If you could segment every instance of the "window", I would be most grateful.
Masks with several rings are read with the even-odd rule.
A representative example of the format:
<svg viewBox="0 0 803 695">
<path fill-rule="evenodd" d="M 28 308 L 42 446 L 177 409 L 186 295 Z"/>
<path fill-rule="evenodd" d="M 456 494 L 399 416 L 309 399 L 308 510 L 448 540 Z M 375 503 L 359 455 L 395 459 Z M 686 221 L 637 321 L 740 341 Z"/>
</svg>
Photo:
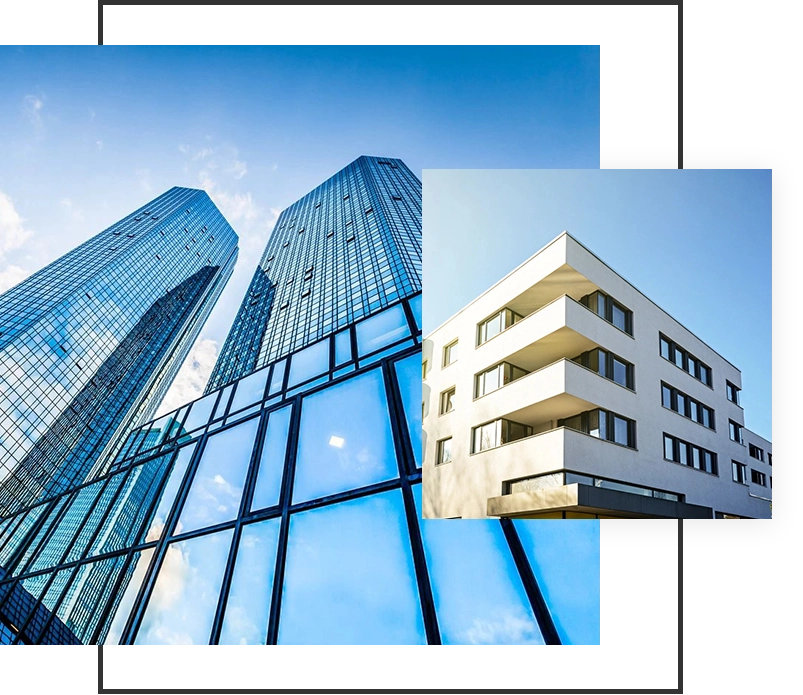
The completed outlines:
<svg viewBox="0 0 803 695">
<path fill-rule="evenodd" d="M 452 437 L 437 441 L 437 454 L 436 465 L 439 465 L 451 462 L 452 458 L 451 445 L 452 447 Z"/>
<path fill-rule="evenodd" d="M 449 365 L 456 361 L 458 356 L 457 348 L 458 346 L 458 342 L 457 340 L 452 343 L 444 347 L 443 360 L 443 365 L 444 367 Z"/>
<path fill-rule="evenodd" d="M 730 439 L 739 443 L 743 445 L 743 436 L 742 434 L 743 426 L 731 420 L 729 422 L 729 429 Z"/>
<path fill-rule="evenodd" d="M 508 308 L 504 308 L 484 321 L 478 324 L 477 341 L 478 346 L 505 330 L 524 317 Z"/>
<path fill-rule="evenodd" d="M 767 457 L 768 455 L 768 462 L 771 467 L 772 465 L 772 454 L 768 452 Z"/>
<path fill-rule="evenodd" d="M 631 448 L 636 448 L 635 421 L 612 412 L 600 409 L 587 411 L 569 418 L 558 420 L 558 426 L 571 428 L 598 438 L 613 442 Z"/>
<path fill-rule="evenodd" d="M 717 454 L 715 453 L 666 433 L 664 433 L 664 459 L 718 476 Z"/>
<path fill-rule="evenodd" d="M 742 484 L 746 484 L 746 465 L 732 460 L 732 477 L 734 482 L 737 482 Z"/>
<path fill-rule="evenodd" d="M 441 393 L 440 402 L 440 414 L 448 413 L 454 410 L 454 398 L 456 389 L 453 387 Z"/>
<path fill-rule="evenodd" d="M 634 365 L 606 350 L 596 348 L 582 353 L 571 360 L 629 389 L 634 390 Z"/>
<path fill-rule="evenodd" d="M 475 399 L 494 391 L 528 374 L 529 372 L 512 364 L 503 362 L 475 375 Z"/>
<path fill-rule="evenodd" d="M 596 291 L 581 298 L 580 302 L 592 311 L 621 330 L 633 336 L 632 317 L 632 311 L 623 306 L 608 295 L 599 291 Z"/>
<path fill-rule="evenodd" d="M 764 460 L 764 450 L 752 444 L 749 444 L 749 455 L 754 458 L 763 462 Z"/>
<path fill-rule="evenodd" d="M 766 478 L 765 474 L 754 469 L 751 469 L 751 479 L 752 483 L 765 487 L 767 486 Z"/>
<path fill-rule="evenodd" d="M 740 404 L 740 391 L 741 389 L 737 387 L 729 381 L 726 381 L 726 391 L 728 400 L 738 405 Z"/>
<path fill-rule="evenodd" d="M 662 382 L 661 387 L 661 397 L 663 406 L 710 429 L 715 429 L 714 411 L 709 407 L 688 396 L 672 386 Z"/>
<path fill-rule="evenodd" d="M 710 387 L 712 386 L 712 374 L 711 369 L 697 358 L 689 353 L 673 341 L 664 336 L 659 334 L 659 351 L 661 356 L 674 364 Z"/>
<path fill-rule="evenodd" d="M 422 380 L 426 380 L 427 373 L 428 369 L 428 362 L 425 358 L 422 362 Z"/>
<path fill-rule="evenodd" d="M 532 435 L 532 427 L 528 425 L 501 418 L 473 428 L 472 433 L 472 453 L 477 453 L 509 443 Z"/>
</svg>

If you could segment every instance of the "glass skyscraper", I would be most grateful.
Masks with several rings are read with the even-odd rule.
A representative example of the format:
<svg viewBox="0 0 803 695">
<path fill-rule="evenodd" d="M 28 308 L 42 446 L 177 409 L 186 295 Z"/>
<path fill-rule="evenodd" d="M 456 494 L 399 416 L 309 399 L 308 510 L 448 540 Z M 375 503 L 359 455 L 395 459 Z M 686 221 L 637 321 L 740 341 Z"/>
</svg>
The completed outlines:
<svg viewBox="0 0 803 695">
<path fill-rule="evenodd" d="M 0 521 L 0 643 L 211 644 L 597 644 L 599 639 L 598 525 L 587 525 L 593 542 L 574 545 L 571 522 L 421 521 L 421 184 L 400 160 L 362 157 L 281 213 L 203 397 L 131 433 L 109 467 L 92 481 Z"/>
<path fill-rule="evenodd" d="M 129 215 L 0 296 L 0 514 L 7 514 L 84 482 L 95 463 L 112 454 L 124 435 L 135 425 L 152 416 L 230 276 L 237 256 L 237 236 L 204 191 L 175 187 Z"/>
</svg>

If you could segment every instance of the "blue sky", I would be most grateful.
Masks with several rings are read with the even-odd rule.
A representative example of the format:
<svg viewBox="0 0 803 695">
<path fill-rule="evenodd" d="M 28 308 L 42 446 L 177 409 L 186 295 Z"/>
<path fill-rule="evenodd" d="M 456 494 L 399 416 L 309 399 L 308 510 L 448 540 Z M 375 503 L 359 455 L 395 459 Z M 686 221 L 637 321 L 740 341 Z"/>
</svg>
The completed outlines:
<svg viewBox="0 0 803 695">
<path fill-rule="evenodd" d="M 548 171 L 426 171 L 424 177 L 424 331 L 426 335 L 566 229 L 571 234 L 638 289 L 742 371 L 742 400 L 746 426 L 771 441 L 772 311 L 771 282 L 772 203 L 770 170 L 557 170 Z"/>
<path fill-rule="evenodd" d="M 0 47 L 0 292 L 174 185 L 206 189 L 240 236 L 240 263 L 192 352 L 197 369 L 183 370 L 169 397 L 176 406 L 200 393 L 279 212 L 361 154 L 400 157 L 419 175 L 424 168 L 599 167 L 599 48 L 595 46 L 467 47 L 85 47 Z"/>
</svg>

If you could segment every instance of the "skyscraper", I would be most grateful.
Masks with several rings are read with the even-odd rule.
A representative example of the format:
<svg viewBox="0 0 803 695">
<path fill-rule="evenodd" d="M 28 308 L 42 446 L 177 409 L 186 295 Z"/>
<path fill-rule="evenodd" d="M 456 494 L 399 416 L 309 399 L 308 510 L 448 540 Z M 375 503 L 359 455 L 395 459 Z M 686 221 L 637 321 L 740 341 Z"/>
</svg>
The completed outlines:
<svg viewBox="0 0 803 695">
<path fill-rule="evenodd" d="M 113 453 L 127 431 L 153 414 L 232 272 L 237 255 L 237 236 L 204 191 L 175 187 L 129 215 L 0 296 L 0 514 L 6 514 L 83 482 L 96 462 Z"/>
<path fill-rule="evenodd" d="M 571 542 L 578 527 L 564 524 L 536 529 L 515 521 L 421 523 L 421 402 L 420 183 L 399 160 L 361 157 L 282 213 L 217 364 L 213 383 L 203 397 L 131 433 L 108 470 L 92 481 L 0 522 L 0 643 L 245 644 L 599 643 L 598 546 Z M 547 572 L 549 548 L 561 548 L 561 573 Z M 555 592 L 565 572 L 573 576 L 574 592 Z"/>
</svg>

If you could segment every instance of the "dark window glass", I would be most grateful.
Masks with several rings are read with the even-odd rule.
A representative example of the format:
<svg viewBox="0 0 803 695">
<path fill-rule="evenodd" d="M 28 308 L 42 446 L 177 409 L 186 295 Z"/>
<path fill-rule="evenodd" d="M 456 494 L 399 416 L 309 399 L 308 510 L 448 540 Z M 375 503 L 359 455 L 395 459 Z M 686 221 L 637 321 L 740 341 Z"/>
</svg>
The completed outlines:
<svg viewBox="0 0 803 695">
<path fill-rule="evenodd" d="M 672 409 L 672 389 L 664 384 L 662 387 L 662 403 L 664 407 Z"/>
<path fill-rule="evenodd" d="M 660 339 L 660 352 L 661 356 L 668 360 L 672 359 L 671 358 L 670 353 L 670 345 L 669 341 L 662 337 Z"/>
<path fill-rule="evenodd" d="M 613 441 L 620 444 L 627 446 L 631 445 L 629 434 L 630 429 L 628 420 L 615 415 L 613 416 L 614 432 Z"/>
<path fill-rule="evenodd" d="M 627 314 L 624 309 L 615 303 L 612 303 L 612 323 L 623 331 L 628 331 L 627 318 Z"/>
<path fill-rule="evenodd" d="M 676 346 L 674 352 L 674 361 L 677 366 L 684 369 L 684 355 L 685 355 L 684 351 Z"/>
<path fill-rule="evenodd" d="M 623 386 L 628 386 L 627 370 L 627 365 L 615 357 L 613 359 L 613 380 Z"/>
<path fill-rule="evenodd" d="M 673 438 L 667 435 L 664 435 L 664 457 L 669 460 L 675 460 L 674 453 L 674 442 Z"/>
</svg>

